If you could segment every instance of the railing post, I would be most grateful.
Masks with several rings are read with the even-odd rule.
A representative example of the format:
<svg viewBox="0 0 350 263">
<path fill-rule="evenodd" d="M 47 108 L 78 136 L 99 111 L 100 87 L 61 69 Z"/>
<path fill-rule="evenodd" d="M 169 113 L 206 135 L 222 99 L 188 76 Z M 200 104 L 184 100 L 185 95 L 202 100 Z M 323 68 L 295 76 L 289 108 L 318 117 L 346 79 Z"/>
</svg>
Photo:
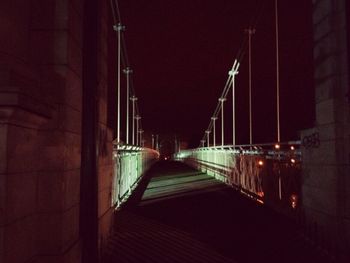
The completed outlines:
<svg viewBox="0 0 350 263">
<path fill-rule="evenodd" d="M 127 92 L 126 96 L 127 100 L 126 111 L 126 144 L 129 144 L 129 98 L 129 90 L 130 92 L 129 81 L 130 73 L 132 73 L 132 71 L 128 66 L 127 68 L 122 71 L 126 74 L 127 86 Z"/>
<path fill-rule="evenodd" d="M 236 59 L 235 61 L 231 71 L 229 71 L 229 75 L 232 77 L 232 114 L 233 118 L 232 123 L 232 144 L 235 145 L 236 145 L 236 138 L 235 113 L 235 77 L 238 73 L 238 69 L 240 64 Z"/>
<path fill-rule="evenodd" d="M 135 117 L 136 121 L 136 145 L 139 146 L 139 120 L 142 118 L 138 115 Z"/>
<path fill-rule="evenodd" d="M 221 103 L 221 116 L 222 126 L 221 130 L 222 134 L 222 142 L 221 144 L 223 147 L 224 143 L 224 109 L 223 104 L 224 106 L 224 100 L 225 102 L 226 98 L 219 98 L 219 100 Z"/>
<path fill-rule="evenodd" d="M 137 97 L 133 96 L 129 99 L 132 101 L 132 145 L 135 145 L 135 117 L 136 119 L 135 114 L 135 102 L 137 101 Z"/>
<path fill-rule="evenodd" d="M 117 57 L 118 55 L 117 64 L 118 69 L 117 78 L 117 143 L 120 143 L 120 87 L 121 81 L 120 77 L 121 57 L 121 31 L 122 31 L 126 28 L 119 23 L 118 24 L 114 26 L 114 30 L 117 31 L 118 37 L 118 52 Z"/>
<path fill-rule="evenodd" d="M 280 87 L 279 78 L 279 39 L 278 20 L 278 0 L 275 0 L 275 21 L 276 41 L 276 100 L 277 110 L 276 108 L 277 114 L 277 142 L 279 143 L 281 139 L 280 136 L 280 102 L 279 85 Z"/>
<path fill-rule="evenodd" d="M 254 33 L 255 33 L 255 29 L 250 28 L 245 30 L 248 35 L 249 54 L 249 141 L 251 146 L 253 144 L 252 135 L 252 89 L 251 85 L 252 81 L 251 80 L 251 38 Z"/>
<path fill-rule="evenodd" d="M 209 135 L 211 131 L 210 130 L 206 130 L 208 131 L 205 131 L 207 135 L 207 147 L 210 147 L 209 138 L 210 138 Z"/>
<path fill-rule="evenodd" d="M 210 119 L 213 121 L 213 145 L 215 148 L 216 144 L 216 135 L 215 122 L 217 119 L 218 118 L 214 116 Z"/>
</svg>

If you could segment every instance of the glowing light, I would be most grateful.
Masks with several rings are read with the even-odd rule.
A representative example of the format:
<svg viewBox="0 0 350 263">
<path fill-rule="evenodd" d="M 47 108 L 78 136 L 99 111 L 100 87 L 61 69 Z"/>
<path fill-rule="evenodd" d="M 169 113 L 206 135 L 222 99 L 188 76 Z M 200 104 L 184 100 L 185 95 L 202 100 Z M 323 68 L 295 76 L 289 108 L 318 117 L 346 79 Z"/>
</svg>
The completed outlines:
<svg viewBox="0 0 350 263">
<path fill-rule="evenodd" d="M 292 208 L 295 209 L 297 205 L 298 197 L 296 194 L 292 194 L 290 198 Z"/>
<path fill-rule="evenodd" d="M 279 144 L 275 144 L 275 149 L 280 149 L 280 145 Z"/>
<path fill-rule="evenodd" d="M 259 160 L 258 163 L 259 166 L 263 166 L 264 164 L 265 163 L 261 160 Z"/>
<path fill-rule="evenodd" d="M 262 191 L 258 192 L 257 191 L 257 195 L 261 197 L 264 197 L 264 192 Z"/>
<path fill-rule="evenodd" d="M 294 163 L 292 164 L 296 163 L 296 160 L 292 158 L 291 161 L 291 163 Z"/>
<path fill-rule="evenodd" d="M 295 150 L 295 147 L 293 146 L 290 147 L 291 150 Z"/>
</svg>

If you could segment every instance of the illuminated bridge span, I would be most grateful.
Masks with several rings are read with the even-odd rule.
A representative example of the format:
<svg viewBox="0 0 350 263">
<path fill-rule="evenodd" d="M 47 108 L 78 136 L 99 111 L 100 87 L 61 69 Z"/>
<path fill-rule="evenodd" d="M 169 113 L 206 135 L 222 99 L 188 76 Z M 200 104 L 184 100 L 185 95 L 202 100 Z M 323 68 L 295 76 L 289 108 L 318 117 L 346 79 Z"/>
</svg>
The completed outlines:
<svg viewBox="0 0 350 263">
<path fill-rule="evenodd" d="M 167 11 L 149 1 L 70 1 L 64 0 L 36 1 L 20 1 L 0 0 L 0 201 L 0 263 L 185 263 L 235 262 L 240 263 L 274 262 L 283 263 L 350 263 L 350 112 L 349 93 L 350 73 L 350 1 L 343 0 L 283 1 L 227 1 L 219 6 L 212 1 L 156 1 L 167 6 Z M 131 36 L 134 50 L 144 51 L 135 66 L 136 80 L 126 50 L 125 27 L 120 16 L 119 2 L 135 17 L 129 29 L 138 27 L 142 35 Z M 315 93 L 307 100 L 288 104 L 290 93 L 282 89 L 280 99 L 279 46 L 282 50 L 281 85 L 289 84 L 292 93 Z M 256 7 L 265 5 L 251 20 L 244 10 L 246 4 Z M 240 46 L 231 46 L 238 38 L 226 39 L 236 31 L 246 32 Z M 301 123 L 305 104 L 316 111 L 310 113 L 310 123 Z M 282 13 L 284 32 L 279 45 L 279 9 Z M 175 139 L 169 150 L 164 150 L 168 135 Z M 257 27 L 256 39 L 261 38 L 252 51 L 252 39 Z M 220 76 L 226 77 L 213 100 Z M 308 18 L 303 17 L 300 6 L 308 7 Z M 147 14 L 161 20 L 148 21 L 141 14 Z M 241 19 L 245 19 L 246 30 L 236 26 Z M 261 108 L 268 110 L 268 114 L 254 116 Z M 299 31 L 305 20 L 305 39 Z M 252 65 L 256 60 L 254 78 L 252 91 Z M 300 72 L 308 76 L 309 83 L 299 76 Z M 239 50 L 233 58 L 231 47 Z M 208 126 L 201 122 L 205 118 L 209 121 Z M 288 108 L 293 117 L 284 114 Z M 207 19 L 208 24 L 201 24 L 201 19 Z M 267 78 L 259 83 L 259 75 Z M 294 136 L 286 136 L 287 132 L 295 132 Z M 259 54 L 252 61 L 251 54 Z M 247 53 L 248 63 L 243 63 Z"/>
<path fill-rule="evenodd" d="M 223 174 L 229 174 L 228 168 L 224 173 L 221 169 L 213 169 L 208 174 L 192 168 L 181 162 L 169 161 L 160 161 L 151 168 L 139 186 L 127 202 L 122 205 L 115 215 L 115 226 L 104 255 L 104 262 L 232 262 L 330 262 L 325 255 L 306 239 L 300 228 L 285 216 L 252 199 L 253 195 L 247 195 L 248 191 L 243 195 L 229 184 L 222 183 Z M 222 156 L 217 158 L 221 164 L 225 157 L 230 164 L 228 153 L 226 157 Z M 211 164 L 207 166 L 201 162 L 202 170 L 218 165 Z M 192 157 L 190 161 L 192 165 L 196 162 Z M 261 158 L 252 158 L 256 161 Z"/>
</svg>

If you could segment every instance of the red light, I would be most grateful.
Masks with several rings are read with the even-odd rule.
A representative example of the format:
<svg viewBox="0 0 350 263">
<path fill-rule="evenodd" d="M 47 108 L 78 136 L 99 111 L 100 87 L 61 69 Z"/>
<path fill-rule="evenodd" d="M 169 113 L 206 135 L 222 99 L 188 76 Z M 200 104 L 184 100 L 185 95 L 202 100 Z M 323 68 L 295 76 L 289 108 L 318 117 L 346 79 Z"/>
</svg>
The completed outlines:
<svg viewBox="0 0 350 263">
<path fill-rule="evenodd" d="M 296 208 L 298 201 L 298 196 L 296 194 L 292 194 L 290 197 L 291 206 L 294 210 Z"/>
</svg>

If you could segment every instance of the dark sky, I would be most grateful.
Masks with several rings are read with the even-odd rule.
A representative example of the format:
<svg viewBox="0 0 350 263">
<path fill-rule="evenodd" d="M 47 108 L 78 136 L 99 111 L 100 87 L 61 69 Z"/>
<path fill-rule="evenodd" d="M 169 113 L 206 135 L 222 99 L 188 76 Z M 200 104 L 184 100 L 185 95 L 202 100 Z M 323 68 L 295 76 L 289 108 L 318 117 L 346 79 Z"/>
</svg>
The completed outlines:
<svg viewBox="0 0 350 263">
<path fill-rule="evenodd" d="M 244 29 L 252 25 L 257 16 L 256 32 L 252 41 L 253 139 L 257 143 L 275 141 L 276 135 L 275 107 L 276 71 L 274 13 L 274 0 L 219 0 L 215 1 L 203 0 L 119 0 L 119 4 L 122 23 L 126 26 L 125 37 L 130 65 L 134 71 L 133 80 L 142 118 L 143 129 L 148 132 L 163 134 L 174 134 L 189 141 L 192 146 L 197 146 L 210 120 L 226 81 L 228 72 L 245 36 Z M 298 130 L 312 126 L 314 114 L 312 68 L 312 36 L 311 1 L 303 0 L 279 1 L 281 104 L 282 141 L 296 139 Z M 248 55 L 247 51 L 240 68 L 236 86 L 237 144 L 247 144 L 249 139 L 248 104 Z M 231 142 L 231 103 L 227 102 L 225 108 L 225 119 L 227 144 Z M 220 133 L 220 119 L 217 123 L 217 134 Z M 221 140 L 218 135 L 217 141 Z"/>
</svg>

